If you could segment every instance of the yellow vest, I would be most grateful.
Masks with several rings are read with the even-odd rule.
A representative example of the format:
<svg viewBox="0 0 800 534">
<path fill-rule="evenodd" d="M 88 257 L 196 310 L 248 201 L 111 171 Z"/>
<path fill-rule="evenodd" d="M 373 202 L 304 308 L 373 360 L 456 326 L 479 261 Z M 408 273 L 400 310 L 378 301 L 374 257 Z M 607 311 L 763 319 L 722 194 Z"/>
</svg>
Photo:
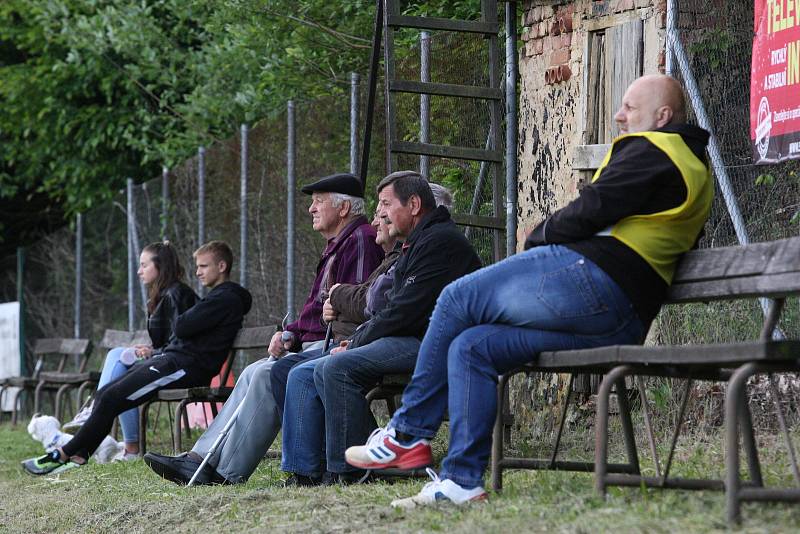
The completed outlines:
<svg viewBox="0 0 800 534">
<path fill-rule="evenodd" d="M 710 211 L 714 193 L 714 186 L 709 169 L 705 163 L 699 159 L 685 143 L 679 134 L 651 131 L 627 134 L 617 137 L 593 177 L 592 182 L 597 180 L 608 163 L 615 146 L 620 140 L 634 136 L 644 137 L 668 156 L 679 171 L 686 185 L 688 197 L 682 204 L 671 209 L 651 214 L 635 215 L 624 218 L 598 234 L 611 236 L 619 240 L 637 253 L 670 285 L 680 255 L 691 249 L 704 225 Z"/>
</svg>

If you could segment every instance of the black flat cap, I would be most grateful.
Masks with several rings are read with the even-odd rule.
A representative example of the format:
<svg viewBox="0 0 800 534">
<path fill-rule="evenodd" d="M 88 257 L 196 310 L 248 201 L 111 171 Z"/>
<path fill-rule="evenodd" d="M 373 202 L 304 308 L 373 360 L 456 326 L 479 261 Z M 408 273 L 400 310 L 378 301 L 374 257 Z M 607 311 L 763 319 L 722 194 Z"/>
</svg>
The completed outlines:
<svg viewBox="0 0 800 534">
<path fill-rule="evenodd" d="M 303 186 L 301 190 L 303 193 L 310 194 L 314 192 L 333 192 L 363 198 L 363 190 L 361 182 L 357 177 L 349 173 L 339 173 L 324 177 L 313 183 Z"/>
</svg>

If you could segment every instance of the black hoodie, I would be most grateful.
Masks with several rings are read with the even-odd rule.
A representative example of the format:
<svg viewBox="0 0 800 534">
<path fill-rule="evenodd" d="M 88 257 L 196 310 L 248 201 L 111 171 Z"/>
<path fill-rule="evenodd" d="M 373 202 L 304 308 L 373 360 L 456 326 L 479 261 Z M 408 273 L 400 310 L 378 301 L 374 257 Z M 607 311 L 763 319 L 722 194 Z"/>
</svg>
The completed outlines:
<svg viewBox="0 0 800 534">
<path fill-rule="evenodd" d="M 238 331 L 242 328 L 243 318 L 251 308 L 252 298 L 249 292 L 236 283 L 228 281 L 213 288 L 207 295 L 191 308 L 179 315 L 175 323 L 174 334 L 164 351 L 165 355 L 176 357 L 180 364 L 202 367 L 212 375 L 218 373 L 228 354 Z"/>
<path fill-rule="evenodd" d="M 534 229 L 525 242 L 525 249 L 548 244 L 562 244 L 589 259 L 602 269 L 616 282 L 629 298 L 646 329 L 660 309 L 668 288 L 666 283 L 647 262 L 632 249 L 613 237 L 595 235 L 601 230 L 622 219 L 633 215 L 657 213 L 680 205 L 686 200 L 688 192 L 680 172 L 668 155 L 644 137 L 632 136 L 615 143 L 610 160 L 597 180 L 582 189 L 578 198 L 554 213 Z M 702 161 L 707 161 L 705 153 L 710 134 L 701 128 L 687 124 L 667 125 L 654 131 L 679 134 L 689 149 Z"/>
<path fill-rule="evenodd" d="M 481 267 L 481 262 L 472 246 L 450 217 L 449 211 L 443 207 L 437 207 L 422 218 L 404 243 L 395 267 L 392 288 L 388 295 L 385 307 L 355 332 L 350 348 L 366 345 L 380 338 L 393 336 L 422 338 L 427 328 L 434 305 L 443 288 L 451 282 Z"/>
</svg>

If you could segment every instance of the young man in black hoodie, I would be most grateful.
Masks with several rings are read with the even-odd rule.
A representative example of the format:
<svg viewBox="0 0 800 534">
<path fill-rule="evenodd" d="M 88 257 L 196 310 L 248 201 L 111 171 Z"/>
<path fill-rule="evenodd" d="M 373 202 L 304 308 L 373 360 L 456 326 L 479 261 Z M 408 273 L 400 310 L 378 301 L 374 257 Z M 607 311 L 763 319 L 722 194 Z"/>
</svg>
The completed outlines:
<svg viewBox="0 0 800 534">
<path fill-rule="evenodd" d="M 72 440 L 62 447 L 44 456 L 23 461 L 23 468 L 31 474 L 40 475 L 58 472 L 83 465 L 110 431 L 115 417 L 125 411 L 141 404 L 154 397 L 159 390 L 167 388 L 183 388 L 207 385 L 219 371 L 242 324 L 244 315 L 250 310 L 252 300 L 249 292 L 228 279 L 234 262 L 230 246 L 221 241 L 212 241 L 195 250 L 196 276 L 204 286 L 211 289 L 207 296 L 177 318 L 173 336 L 161 355 L 138 362 L 123 376 L 97 391 L 92 414 Z"/>
<path fill-rule="evenodd" d="M 384 375 L 411 372 L 437 296 L 448 283 L 480 267 L 480 260 L 461 230 L 457 228 L 446 208 L 437 207 L 429 183 L 414 171 L 399 171 L 386 177 L 377 185 L 379 214 L 387 224 L 390 236 L 403 242 L 394 270 L 391 287 L 385 305 L 368 321 L 360 326 L 349 340 L 343 342 L 327 356 L 299 364 L 289 372 L 283 418 L 282 470 L 291 473 L 286 485 L 312 485 L 320 483 L 346 483 L 358 480 L 363 473 L 345 463 L 344 452 L 348 446 L 362 442 L 376 426 L 365 395 Z"/>
</svg>

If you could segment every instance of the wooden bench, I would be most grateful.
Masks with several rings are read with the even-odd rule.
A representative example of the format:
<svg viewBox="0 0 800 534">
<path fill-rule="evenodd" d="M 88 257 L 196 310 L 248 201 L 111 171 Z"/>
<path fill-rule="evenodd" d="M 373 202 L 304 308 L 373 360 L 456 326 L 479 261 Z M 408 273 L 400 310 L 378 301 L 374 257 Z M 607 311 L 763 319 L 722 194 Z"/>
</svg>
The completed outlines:
<svg viewBox="0 0 800 534">
<path fill-rule="evenodd" d="M 146 435 L 148 411 L 151 404 L 157 402 L 178 402 L 175 412 L 175 417 L 172 442 L 174 452 L 181 452 L 181 418 L 186 419 L 186 404 L 210 402 L 213 415 L 217 415 L 216 403 L 225 403 L 234 388 L 222 386 L 217 387 L 210 386 L 189 388 L 167 389 L 160 390 L 154 399 L 140 406 L 140 426 L 139 439 L 140 455 L 144 455 L 146 451 Z M 236 336 L 231 349 L 220 371 L 220 384 L 225 384 L 230 374 L 235 355 L 240 350 L 262 349 L 266 352 L 270 339 L 276 330 L 276 326 L 261 326 L 241 329 Z"/>
<path fill-rule="evenodd" d="M 729 521 L 738 521 L 740 502 L 747 500 L 776 500 L 800 502 L 800 489 L 764 489 L 758 459 L 757 448 L 745 392 L 745 382 L 752 374 L 800 370 L 800 340 L 772 339 L 786 297 L 800 295 L 800 236 L 776 241 L 740 246 L 691 251 L 682 259 L 668 294 L 667 304 L 706 303 L 710 301 L 773 298 L 759 339 L 717 344 L 713 343 L 678 346 L 614 346 L 591 349 L 540 353 L 536 361 L 499 377 L 498 400 L 504 399 L 508 382 L 513 375 L 525 372 L 592 373 L 605 374 L 598 396 L 594 462 L 558 461 L 559 446 L 572 389 L 572 376 L 550 458 L 505 458 L 502 424 L 502 402 L 498 403 L 492 454 L 492 486 L 496 491 L 502 488 L 503 469 L 556 469 L 578 471 L 594 471 L 597 492 L 604 494 L 609 485 L 726 490 Z M 726 446 L 726 480 L 691 479 L 668 476 L 693 380 L 729 381 L 725 404 Z M 646 409 L 646 398 L 641 376 L 663 376 L 687 379 L 679 416 L 663 472 L 656 454 L 655 442 Z M 625 392 L 625 376 L 636 376 L 645 413 L 645 424 L 656 467 L 656 477 L 641 475 L 628 398 Z M 610 395 L 614 387 L 619 392 L 617 398 L 627 459 L 626 463 L 608 463 L 608 427 Z M 740 480 L 738 442 L 741 434 L 751 480 L 745 487 Z M 782 413 L 778 414 L 787 443 L 791 444 Z M 796 481 L 800 486 L 800 473 L 793 457 L 792 466 Z"/>
</svg>

